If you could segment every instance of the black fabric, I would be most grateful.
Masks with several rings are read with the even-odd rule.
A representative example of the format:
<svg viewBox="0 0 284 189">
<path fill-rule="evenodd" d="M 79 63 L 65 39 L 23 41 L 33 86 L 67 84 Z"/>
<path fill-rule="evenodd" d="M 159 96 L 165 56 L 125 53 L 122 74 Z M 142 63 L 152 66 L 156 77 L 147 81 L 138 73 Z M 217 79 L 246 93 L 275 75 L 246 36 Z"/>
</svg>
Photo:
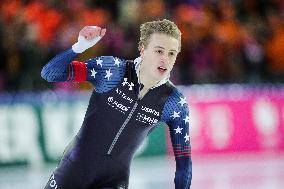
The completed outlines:
<svg viewBox="0 0 284 189">
<path fill-rule="evenodd" d="M 60 188 L 81 188 L 118 187 L 127 188 L 128 184 L 129 170 L 131 162 L 135 152 L 148 134 L 157 124 L 161 119 L 162 112 L 164 105 L 172 91 L 172 87 L 167 83 L 150 90 L 146 94 L 142 99 L 138 99 L 138 95 L 140 87 L 133 62 L 127 60 L 125 74 L 120 83 L 109 91 L 105 93 L 97 93 L 93 91 L 85 116 L 83 124 L 71 149 L 64 155 L 63 159 L 54 173 L 54 179 Z M 130 113 L 134 106 L 136 108 L 131 115 Z M 53 180 L 49 180 L 49 187 L 52 181 Z"/>
<path fill-rule="evenodd" d="M 45 188 L 46 189 L 100 189 L 104 188 L 105 189 L 109 188 L 116 189 L 126 189 L 128 186 L 129 174 L 129 170 L 123 167 L 117 162 L 107 155 L 103 156 L 97 155 L 95 159 L 90 163 L 84 162 L 81 160 L 76 160 L 76 161 L 66 158 L 62 159 L 59 165 L 53 174 L 50 178 Z"/>
</svg>

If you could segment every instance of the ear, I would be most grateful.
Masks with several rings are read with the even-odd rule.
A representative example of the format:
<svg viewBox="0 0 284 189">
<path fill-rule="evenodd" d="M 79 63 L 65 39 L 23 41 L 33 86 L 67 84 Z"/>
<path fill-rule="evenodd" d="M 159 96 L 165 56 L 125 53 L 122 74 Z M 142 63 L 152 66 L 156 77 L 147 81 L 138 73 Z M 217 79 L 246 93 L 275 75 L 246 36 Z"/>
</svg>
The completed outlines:
<svg viewBox="0 0 284 189">
<path fill-rule="evenodd" d="M 140 49 L 140 56 L 142 57 L 144 54 L 145 48 L 143 44 L 141 45 L 139 51 Z"/>
</svg>

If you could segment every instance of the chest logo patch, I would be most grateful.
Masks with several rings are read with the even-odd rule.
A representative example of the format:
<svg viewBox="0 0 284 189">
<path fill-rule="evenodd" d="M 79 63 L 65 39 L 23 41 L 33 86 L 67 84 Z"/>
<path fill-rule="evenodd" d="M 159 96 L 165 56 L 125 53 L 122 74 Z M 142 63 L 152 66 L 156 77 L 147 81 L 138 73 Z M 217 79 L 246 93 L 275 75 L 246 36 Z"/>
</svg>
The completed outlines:
<svg viewBox="0 0 284 189">
<path fill-rule="evenodd" d="M 158 121 L 157 117 L 158 118 L 160 114 L 159 111 L 155 110 L 154 109 L 143 106 L 141 106 L 140 112 L 137 113 L 136 121 L 137 121 L 147 124 L 151 125 L 157 123 Z"/>
<path fill-rule="evenodd" d="M 126 84 L 129 88 L 129 90 L 133 90 L 134 85 L 131 81 L 129 84 L 127 80 L 129 79 L 125 78 L 124 77 L 124 82 L 122 84 L 124 87 Z"/>
<path fill-rule="evenodd" d="M 124 114 L 131 108 L 129 107 L 128 107 L 120 103 L 113 98 L 115 97 L 108 97 L 107 102 L 107 104 L 111 106 L 113 108 L 119 111 Z"/>
</svg>

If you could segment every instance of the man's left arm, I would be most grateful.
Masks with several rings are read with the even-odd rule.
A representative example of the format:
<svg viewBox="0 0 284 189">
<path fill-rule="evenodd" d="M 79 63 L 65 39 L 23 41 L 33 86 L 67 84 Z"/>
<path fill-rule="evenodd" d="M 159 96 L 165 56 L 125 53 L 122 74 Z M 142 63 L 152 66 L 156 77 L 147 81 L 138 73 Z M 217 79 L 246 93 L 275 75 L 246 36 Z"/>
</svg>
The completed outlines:
<svg viewBox="0 0 284 189">
<path fill-rule="evenodd" d="M 176 169 L 174 183 L 175 181 L 175 189 L 190 189 L 191 182 L 192 178 L 192 170 L 191 149 L 189 133 L 189 111 L 188 106 L 186 102 L 186 98 L 182 96 L 180 92 L 174 92 L 168 99 L 163 111 L 167 125 L 169 126 L 170 135 L 176 162 Z"/>
</svg>

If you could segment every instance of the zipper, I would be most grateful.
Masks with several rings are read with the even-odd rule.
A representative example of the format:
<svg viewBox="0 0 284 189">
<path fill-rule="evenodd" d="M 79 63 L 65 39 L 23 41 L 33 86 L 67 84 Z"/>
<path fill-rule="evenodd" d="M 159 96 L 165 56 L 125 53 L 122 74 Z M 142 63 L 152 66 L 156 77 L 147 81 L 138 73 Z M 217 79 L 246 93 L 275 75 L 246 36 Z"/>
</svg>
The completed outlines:
<svg viewBox="0 0 284 189">
<path fill-rule="evenodd" d="M 131 118 L 138 105 L 138 101 L 136 101 L 130 112 L 128 116 L 117 133 L 107 153 L 109 156 L 110 154 L 112 151 L 112 150 L 116 143 L 119 137 L 129 121 L 130 121 Z"/>
<path fill-rule="evenodd" d="M 132 108 L 128 116 L 125 120 L 121 127 L 120 128 L 112 142 L 111 146 L 110 146 L 108 151 L 107 154 L 110 155 L 114 147 L 122 132 L 130 120 L 133 115 L 133 114 L 136 109 L 138 105 L 138 103 L 146 94 L 147 93 L 149 92 L 149 88 L 147 91 L 144 95 L 144 96 L 140 98 L 139 95 L 141 86 L 139 86 L 138 98 Z"/>
</svg>

